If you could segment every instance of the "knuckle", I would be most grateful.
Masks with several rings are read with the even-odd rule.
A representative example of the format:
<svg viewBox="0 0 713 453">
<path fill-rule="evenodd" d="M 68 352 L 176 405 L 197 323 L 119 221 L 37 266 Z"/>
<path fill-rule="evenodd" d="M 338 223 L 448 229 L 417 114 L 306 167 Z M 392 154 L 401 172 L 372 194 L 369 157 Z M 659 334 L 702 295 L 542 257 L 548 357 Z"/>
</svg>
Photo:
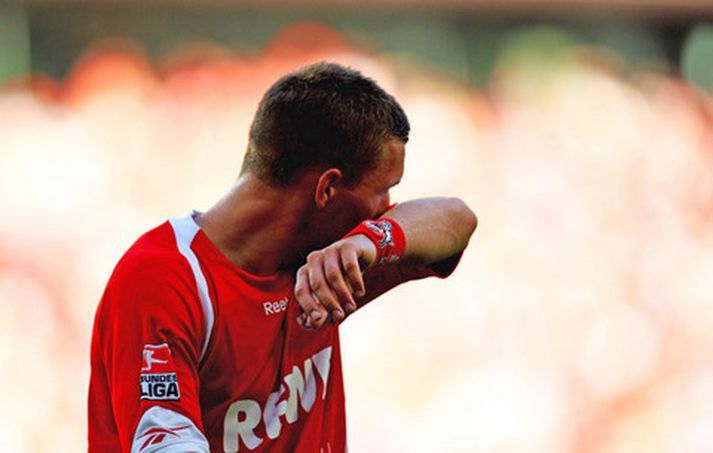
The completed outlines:
<svg viewBox="0 0 713 453">
<path fill-rule="evenodd" d="M 348 260 L 343 265 L 346 272 L 351 273 L 358 270 L 359 268 L 358 264 L 356 261 Z"/>
<path fill-rule="evenodd" d="M 309 271 L 306 265 L 302 267 L 296 272 L 295 278 L 295 282 L 304 281 L 306 280 L 309 274 Z"/>
<path fill-rule="evenodd" d="M 329 268 L 331 269 L 326 270 L 325 274 L 327 279 L 330 283 L 337 283 L 341 281 L 341 274 L 338 270 L 334 268 Z"/>
<path fill-rule="evenodd" d="M 308 263 L 317 261 L 321 260 L 322 256 L 322 252 L 320 251 L 312 251 L 314 252 L 310 252 L 307 256 L 307 261 Z"/>
<path fill-rule="evenodd" d="M 315 291 L 319 291 L 323 289 L 324 287 L 324 280 L 322 279 L 313 279 L 315 280 L 310 280 L 310 284 L 311 288 Z"/>
</svg>

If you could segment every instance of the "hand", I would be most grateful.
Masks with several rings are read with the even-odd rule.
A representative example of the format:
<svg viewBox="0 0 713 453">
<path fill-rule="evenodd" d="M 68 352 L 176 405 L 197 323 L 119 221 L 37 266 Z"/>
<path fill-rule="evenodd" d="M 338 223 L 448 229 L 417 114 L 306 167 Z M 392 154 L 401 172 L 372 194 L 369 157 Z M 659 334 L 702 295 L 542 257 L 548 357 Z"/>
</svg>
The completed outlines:
<svg viewBox="0 0 713 453">
<path fill-rule="evenodd" d="M 365 236 L 360 234 L 340 240 L 322 249 L 310 253 L 307 257 L 307 263 L 298 269 L 294 293 L 298 303 L 306 315 L 306 326 L 320 328 L 329 318 L 334 322 L 340 322 L 357 309 L 355 298 L 364 297 L 366 290 L 361 270 L 372 264 L 376 256 L 376 246 Z"/>
</svg>

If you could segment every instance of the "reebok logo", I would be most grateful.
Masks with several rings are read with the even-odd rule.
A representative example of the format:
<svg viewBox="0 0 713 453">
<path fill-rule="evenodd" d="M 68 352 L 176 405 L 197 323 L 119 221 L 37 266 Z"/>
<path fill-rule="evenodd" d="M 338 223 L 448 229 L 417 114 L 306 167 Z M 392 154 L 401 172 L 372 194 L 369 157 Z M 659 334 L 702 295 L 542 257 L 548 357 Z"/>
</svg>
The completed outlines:
<svg viewBox="0 0 713 453">
<path fill-rule="evenodd" d="M 289 298 L 286 296 L 281 299 L 277 301 L 267 301 L 263 302 L 263 308 L 266 316 L 279 313 L 285 311 L 287 308 Z"/>
<path fill-rule="evenodd" d="M 161 428 L 159 427 L 150 429 L 141 434 L 138 439 L 141 440 L 146 439 L 140 448 L 140 451 L 144 451 L 148 447 L 162 443 L 167 437 L 180 437 L 180 435 L 176 432 L 189 428 L 189 426 L 180 426 L 182 427 L 170 428 Z"/>
</svg>

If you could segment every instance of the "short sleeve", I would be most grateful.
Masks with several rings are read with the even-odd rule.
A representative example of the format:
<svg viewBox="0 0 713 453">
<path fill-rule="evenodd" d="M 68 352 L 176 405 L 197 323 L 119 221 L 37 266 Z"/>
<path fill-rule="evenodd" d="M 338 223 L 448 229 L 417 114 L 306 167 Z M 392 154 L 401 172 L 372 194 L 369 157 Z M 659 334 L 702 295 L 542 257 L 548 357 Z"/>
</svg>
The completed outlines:
<svg viewBox="0 0 713 453">
<path fill-rule="evenodd" d="M 180 257 L 145 254 L 124 257 L 111 277 L 102 299 L 96 320 L 92 351 L 92 367 L 102 368 L 117 433 L 121 444 L 121 451 L 129 451 L 139 437 L 145 448 L 159 440 L 169 440 L 191 432 L 193 437 L 202 436 L 199 391 L 198 369 L 204 336 L 203 317 L 195 282 L 188 263 Z M 157 407 L 190 422 L 190 429 L 183 427 L 159 427 L 165 431 L 147 431 L 148 438 L 137 432 L 138 427 L 146 425 L 145 413 L 156 414 Z M 92 392 L 101 391 L 101 384 L 90 382 L 90 412 L 92 409 Z M 169 431 L 180 428 L 174 433 Z"/>
</svg>

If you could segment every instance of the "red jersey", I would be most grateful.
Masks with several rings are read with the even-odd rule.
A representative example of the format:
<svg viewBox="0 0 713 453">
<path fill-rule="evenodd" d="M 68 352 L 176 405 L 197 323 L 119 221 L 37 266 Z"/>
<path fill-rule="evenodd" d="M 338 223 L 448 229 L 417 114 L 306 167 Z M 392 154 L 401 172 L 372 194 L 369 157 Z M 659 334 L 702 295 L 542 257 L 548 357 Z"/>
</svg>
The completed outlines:
<svg viewBox="0 0 713 453">
<path fill-rule="evenodd" d="M 89 452 L 230 451 L 344 452 L 346 448 L 345 415 L 338 327 L 329 323 L 320 329 L 305 328 L 293 293 L 294 279 L 286 273 L 265 277 L 252 275 L 233 264 L 213 245 L 190 215 L 164 223 L 141 237 L 119 261 L 107 285 L 95 318 L 91 350 L 91 376 L 89 390 Z M 367 301 L 404 281 L 434 275 L 446 276 L 455 267 L 456 259 L 439 269 L 405 269 L 397 265 L 383 266 L 366 275 Z"/>
</svg>

